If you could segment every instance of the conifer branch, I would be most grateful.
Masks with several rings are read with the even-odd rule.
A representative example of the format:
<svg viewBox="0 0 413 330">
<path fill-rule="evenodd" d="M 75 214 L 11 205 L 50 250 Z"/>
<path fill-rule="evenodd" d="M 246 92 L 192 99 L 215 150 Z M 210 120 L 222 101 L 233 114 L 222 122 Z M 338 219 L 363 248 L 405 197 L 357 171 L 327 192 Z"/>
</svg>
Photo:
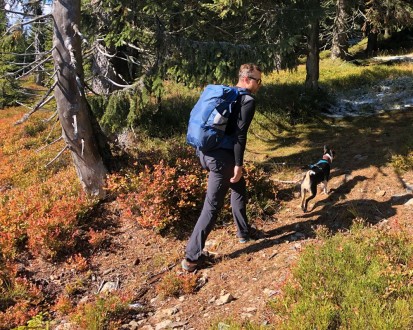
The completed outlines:
<svg viewBox="0 0 413 330">
<path fill-rule="evenodd" d="M 52 133 L 53 133 L 54 129 L 59 121 L 59 118 L 57 118 L 53 124 L 47 137 L 46 136 L 46 141 L 48 140 Z M 53 117 L 50 118 L 56 117 L 55 116 L 57 115 L 57 111 L 56 111 L 53 116 Z"/>
<path fill-rule="evenodd" d="M 8 13 L 20 15 L 25 16 L 35 17 L 37 15 L 28 13 L 15 11 L 12 10 L 4 9 L 5 12 Z"/>
<path fill-rule="evenodd" d="M 76 34 L 81 38 L 82 42 L 83 43 L 88 44 L 88 42 L 86 38 L 84 36 L 80 31 L 77 25 L 78 24 L 72 24 L 72 27 Z"/>
<path fill-rule="evenodd" d="M 0 55 L 5 55 L 22 56 L 31 56 L 42 55 L 46 55 L 52 52 L 53 49 L 50 49 L 50 50 L 42 52 L 27 53 L 23 53 L 5 52 L 0 52 Z"/>
<path fill-rule="evenodd" d="M 57 117 L 55 116 L 59 113 L 58 112 L 57 110 L 53 113 L 54 114 L 47 119 L 43 121 L 47 123 L 49 122 L 55 117 Z"/>
<path fill-rule="evenodd" d="M 123 88 L 132 88 L 135 86 L 133 85 L 127 85 L 119 84 L 115 82 L 109 78 L 108 77 L 104 77 L 106 80 L 115 86 Z"/>
</svg>

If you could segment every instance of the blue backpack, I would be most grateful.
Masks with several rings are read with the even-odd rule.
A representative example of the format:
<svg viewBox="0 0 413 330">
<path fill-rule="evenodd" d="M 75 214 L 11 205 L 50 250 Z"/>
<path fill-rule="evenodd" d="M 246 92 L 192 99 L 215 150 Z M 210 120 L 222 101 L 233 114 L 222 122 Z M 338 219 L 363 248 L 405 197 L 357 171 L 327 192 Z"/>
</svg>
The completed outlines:
<svg viewBox="0 0 413 330">
<path fill-rule="evenodd" d="M 190 115 L 187 133 L 187 143 L 192 146 L 203 152 L 209 151 L 220 147 L 224 141 L 226 126 L 234 104 L 236 102 L 239 95 L 250 94 L 246 89 L 241 89 L 224 85 L 208 85 L 202 93 L 198 101 L 193 108 Z"/>
</svg>

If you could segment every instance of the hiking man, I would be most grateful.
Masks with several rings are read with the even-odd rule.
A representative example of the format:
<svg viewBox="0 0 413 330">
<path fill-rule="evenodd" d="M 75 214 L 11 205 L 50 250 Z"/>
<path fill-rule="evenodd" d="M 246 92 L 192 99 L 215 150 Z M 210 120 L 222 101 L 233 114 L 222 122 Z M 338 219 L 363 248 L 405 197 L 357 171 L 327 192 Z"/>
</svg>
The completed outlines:
<svg viewBox="0 0 413 330">
<path fill-rule="evenodd" d="M 237 230 L 237 236 L 240 243 L 245 243 L 251 238 L 251 234 L 246 213 L 247 198 L 246 193 L 246 182 L 243 176 L 243 168 L 244 154 L 247 138 L 247 132 L 255 112 L 255 99 L 249 94 L 255 94 L 261 86 L 261 70 L 257 65 L 251 63 L 241 65 L 239 71 L 239 78 L 236 88 L 248 91 L 239 95 L 236 102 L 232 108 L 225 131 L 225 140 L 219 148 L 204 152 L 197 151 L 202 166 L 209 171 L 208 186 L 202 211 L 187 244 L 185 257 L 182 262 L 182 269 L 191 272 L 197 269 L 207 238 L 213 227 L 220 211 L 224 204 L 224 200 L 229 187 L 231 191 L 231 203 L 232 211 Z"/>
</svg>

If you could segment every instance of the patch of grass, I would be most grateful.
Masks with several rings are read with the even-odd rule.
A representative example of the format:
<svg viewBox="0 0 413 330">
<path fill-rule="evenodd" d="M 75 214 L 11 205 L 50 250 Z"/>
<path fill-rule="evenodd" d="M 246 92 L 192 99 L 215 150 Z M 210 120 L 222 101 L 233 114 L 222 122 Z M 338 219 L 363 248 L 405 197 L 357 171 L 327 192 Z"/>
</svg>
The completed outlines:
<svg viewBox="0 0 413 330">
<path fill-rule="evenodd" d="M 224 319 L 226 320 L 217 321 L 213 322 L 209 328 L 211 330 L 268 330 L 273 329 L 275 328 L 269 325 L 257 325 L 247 320 L 248 321 L 241 322 L 231 319 Z"/>
<path fill-rule="evenodd" d="M 411 170 L 413 170 L 413 151 L 409 151 L 407 155 L 402 155 L 398 154 L 396 155 L 392 155 L 391 159 L 391 163 L 397 172 L 402 173 L 400 172 L 405 172 Z"/>
<path fill-rule="evenodd" d="M 93 301 L 83 304 L 78 305 L 76 312 L 69 316 L 81 329 L 90 330 L 112 330 L 119 329 L 120 327 L 122 317 L 128 313 L 128 304 L 129 298 L 111 294 L 110 296 L 99 296 Z"/>
<path fill-rule="evenodd" d="M 269 304 L 283 320 L 278 329 L 407 329 L 412 327 L 411 314 L 412 316 L 413 289 L 411 282 L 413 278 L 413 269 L 411 261 L 413 254 L 413 245 L 408 236 L 399 231 L 394 233 L 365 227 L 362 222 L 356 222 L 347 234 L 338 234 L 328 239 L 324 242 L 312 245 L 305 250 L 293 272 L 293 277 L 284 289 L 283 295 Z"/>
</svg>

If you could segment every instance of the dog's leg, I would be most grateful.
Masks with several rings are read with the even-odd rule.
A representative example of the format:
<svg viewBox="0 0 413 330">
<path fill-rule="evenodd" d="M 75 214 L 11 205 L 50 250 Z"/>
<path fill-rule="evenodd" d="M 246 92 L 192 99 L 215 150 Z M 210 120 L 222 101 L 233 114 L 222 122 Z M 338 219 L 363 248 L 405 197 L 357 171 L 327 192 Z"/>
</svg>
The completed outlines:
<svg viewBox="0 0 413 330">
<path fill-rule="evenodd" d="M 305 212 L 307 211 L 308 203 L 308 202 L 316 196 L 317 192 L 317 185 L 313 185 L 315 184 L 311 185 L 310 191 L 311 195 L 305 200 L 304 211 L 305 209 L 304 213 Z"/>
<path fill-rule="evenodd" d="M 307 171 L 301 183 L 301 209 L 305 212 L 307 211 L 305 206 L 305 202 L 306 192 L 310 190 L 310 171 Z"/>
<path fill-rule="evenodd" d="M 323 190 L 324 194 L 328 194 L 328 185 L 327 187 L 328 182 L 329 181 L 325 180 L 323 182 Z"/>
<path fill-rule="evenodd" d="M 307 189 L 306 191 L 305 186 L 304 188 L 302 184 L 301 187 L 301 208 L 305 213 L 306 211 L 305 207 L 304 209 L 304 204 L 306 193 Z"/>
</svg>

